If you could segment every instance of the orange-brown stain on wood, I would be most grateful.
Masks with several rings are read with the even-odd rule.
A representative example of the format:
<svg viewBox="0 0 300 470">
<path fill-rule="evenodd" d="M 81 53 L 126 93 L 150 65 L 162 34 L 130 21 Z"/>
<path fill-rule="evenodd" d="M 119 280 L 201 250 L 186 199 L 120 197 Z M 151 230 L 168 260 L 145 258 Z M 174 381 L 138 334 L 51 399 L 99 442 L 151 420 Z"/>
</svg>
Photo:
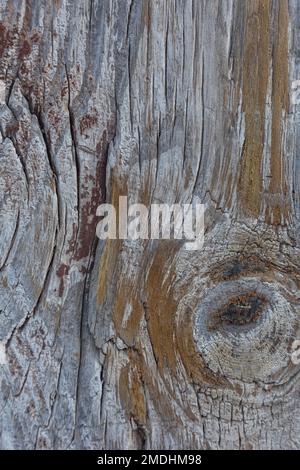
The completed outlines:
<svg viewBox="0 0 300 470">
<path fill-rule="evenodd" d="M 112 291 L 111 287 L 114 286 L 114 290 L 113 298 L 109 300 L 112 306 L 112 317 L 116 332 L 123 340 L 126 344 L 132 346 L 135 344 L 138 333 L 139 325 L 143 312 L 143 307 L 139 295 L 139 284 L 137 279 L 131 279 L 123 260 L 121 256 L 123 240 L 118 239 L 114 240 L 107 240 L 101 259 L 99 271 L 97 295 L 97 301 L 98 305 L 103 304 L 107 298 L 109 290 Z M 127 183 L 113 175 L 112 181 L 115 181 L 112 190 L 112 203 L 116 210 L 117 226 L 117 238 L 118 236 L 119 197 L 128 194 Z M 125 320 L 126 309 L 130 309 L 128 316 Z"/>
<path fill-rule="evenodd" d="M 174 242 L 170 241 L 167 245 L 162 245 L 158 248 L 150 268 L 145 287 L 147 300 L 148 318 L 148 328 L 152 346 L 159 370 L 163 377 L 165 371 L 171 372 L 174 377 L 178 375 L 179 360 L 181 361 L 189 378 L 195 382 L 200 384 L 204 382 L 216 385 L 221 385 L 223 381 L 213 376 L 211 372 L 206 370 L 200 355 L 196 350 L 195 342 L 193 336 L 193 322 L 196 305 L 191 307 L 187 315 L 181 316 L 177 320 L 178 303 L 174 297 L 174 284 L 176 280 L 176 273 L 175 269 L 176 257 L 179 246 Z"/>
<path fill-rule="evenodd" d="M 262 191 L 262 163 L 264 143 L 265 113 L 266 100 L 269 76 L 270 52 L 270 29 L 269 25 L 270 9 L 270 0 L 252 0 L 246 2 L 246 16 L 245 51 L 243 67 L 243 85 L 242 89 L 243 99 L 243 111 L 245 115 L 245 140 L 242 154 L 242 158 L 238 188 L 239 203 L 243 212 L 248 216 L 258 217 L 260 212 Z"/>
<path fill-rule="evenodd" d="M 145 358 L 141 352 L 141 344 L 138 344 L 135 350 L 129 348 L 128 353 L 129 363 L 121 369 L 119 380 L 118 388 L 120 400 L 122 407 L 125 411 L 131 417 L 140 425 L 145 425 L 147 420 L 146 389 L 149 397 L 156 409 L 158 414 L 169 423 L 178 419 L 172 407 L 172 403 L 169 396 L 161 387 L 159 374 L 154 374 L 153 369 L 149 368 Z"/>
<path fill-rule="evenodd" d="M 195 384 L 202 385 L 205 383 L 214 387 L 230 387 L 230 385 L 225 378 L 218 376 L 209 369 L 207 367 L 200 354 L 196 349 L 193 333 L 193 321 L 197 305 L 191 307 L 180 318 L 176 330 L 176 346 L 190 381 Z"/>
<path fill-rule="evenodd" d="M 288 207 L 286 207 L 286 200 L 287 188 L 284 182 L 284 168 L 282 150 L 283 130 L 284 118 L 288 111 L 289 102 L 288 89 L 288 6 L 288 0 L 280 0 L 278 8 L 278 18 L 274 41 L 272 89 L 272 118 L 271 151 L 270 169 L 271 173 L 270 184 L 268 190 L 270 196 L 269 201 L 269 207 L 267 208 L 266 217 L 268 223 L 272 223 L 276 225 L 281 223 L 281 218 L 287 219 L 288 215 Z"/>
<path fill-rule="evenodd" d="M 118 260 L 119 253 L 121 249 L 122 245 L 122 240 L 116 239 L 108 239 L 106 242 L 103 253 L 101 258 L 99 270 L 97 294 L 97 301 L 98 305 L 103 304 L 106 298 L 108 288 L 112 285 L 114 278 L 114 274 L 115 270 Z M 125 182 L 117 178 L 115 179 L 112 173 L 112 180 L 117 182 L 113 185 L 112 190 L 112 194 L 111 203 L 116 210 L 116 217 L 118 222 L 119 196 L 127 194 L 127 187 Z M 118 224 L 117 226 L 117 232 L 118 230 Z"/>
<path fill-rule="evenodd" d="M 176 352 L 174 346 L 174 333 L 175 323 L 174 321 L 177 307 L 172 295 L 172 284 L 175 278 L 175 275 L 173 262 L 177 251 L 179 247 L 175 241 L 165 241 L 159 244 L 153 256 L 146 280 L 145 290 L 145 294 L 147 301 L 147 309 L 149 313 L 148 320 L 148 327 L 154 354 L 159 370 L 161 371 L 166 368 L 173 371 L 176 371 Z"/>
</svg>

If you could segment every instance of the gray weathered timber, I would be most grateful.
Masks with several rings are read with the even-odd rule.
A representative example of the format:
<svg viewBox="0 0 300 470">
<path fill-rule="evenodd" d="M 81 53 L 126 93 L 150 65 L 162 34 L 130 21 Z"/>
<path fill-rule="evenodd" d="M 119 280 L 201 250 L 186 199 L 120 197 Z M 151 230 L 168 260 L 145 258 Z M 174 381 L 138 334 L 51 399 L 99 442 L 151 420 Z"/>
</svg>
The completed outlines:
<svg viewBox="0 0 300 470">
<path fill-rule="evenodd" d="M 0 447 L 4 449 L 88 449 L 115 448 L 174 449 L 300 449 L 299 367 L 290 360 L 292 341 L 299 339 L 300 261 L 299 243 L 300 227 L 300 0 L 31 0 L 0 0 L 0 353 Z M 206 206 L 204 247 L 199 251 L 185 251 L 182 241 L 120 240 L 96 241 L 96 207 L 104 201 L 117 203 L 119 195 L 128 195 L 130 202 L 155 203 L 187 203 L 197 196 Z"/>
</svg>

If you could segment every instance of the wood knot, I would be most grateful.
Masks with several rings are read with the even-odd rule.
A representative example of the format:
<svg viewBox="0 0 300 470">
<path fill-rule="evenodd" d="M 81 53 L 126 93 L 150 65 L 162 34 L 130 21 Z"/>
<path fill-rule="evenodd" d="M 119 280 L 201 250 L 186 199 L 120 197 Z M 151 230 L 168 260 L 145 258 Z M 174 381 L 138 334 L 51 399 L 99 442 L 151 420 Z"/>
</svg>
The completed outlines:
<svg viewBox="0 0 300 470">
<path fill-rule="evenodd" d="M 207 290 L 195 313 L 194 322 L 194 338 L 196 346 L 202 360 L 212 372 L 228 379 L 236 379 L 248 382 L 258 381 L 266 382 L 279 371 L 287 367 L 290 361 L 288 349 L 296 327 L 296 313 L 284 294 L 279 283 L 272 283 L 253 277 L 243 277 L 243 278 L 222 282 L 212 289 Z M 286 323 L 287 313 L 290 321 Z"/>
</svg>

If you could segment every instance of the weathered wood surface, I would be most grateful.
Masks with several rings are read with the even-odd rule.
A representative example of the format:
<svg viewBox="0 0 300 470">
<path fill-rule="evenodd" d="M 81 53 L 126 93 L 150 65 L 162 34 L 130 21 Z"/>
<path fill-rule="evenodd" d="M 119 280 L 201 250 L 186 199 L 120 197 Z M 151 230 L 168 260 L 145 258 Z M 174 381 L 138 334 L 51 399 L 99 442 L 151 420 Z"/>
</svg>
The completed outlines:
<svg viewBox="0 0 300 470">
<path fill-rule="evenodd" d="M 299 245 L 300 148 L 299 143 L 300 102 L 297 98 L 300 74 L 300 2 L 296 0 L 132 0 L 50 1 L 0 0 L 0 195 L 0 338 L 8 363 L 0 366 L 0 448 L 52 449 L 93 448 L 300 448 L 299 367 L 290 361 L 290 346 L 299 335 L 300 262 Z M 126 193 L 132 202 L 189 202 L 196 195 L 207 205 L 205 242 L 202 251 L 185 251 L 181 241 L 122 241 L 96 242 L 96 207 L 103 201 L 113 202 Z M 242 307 L 250 303 L 253 307 L 241 318 Z"/>
</svg>

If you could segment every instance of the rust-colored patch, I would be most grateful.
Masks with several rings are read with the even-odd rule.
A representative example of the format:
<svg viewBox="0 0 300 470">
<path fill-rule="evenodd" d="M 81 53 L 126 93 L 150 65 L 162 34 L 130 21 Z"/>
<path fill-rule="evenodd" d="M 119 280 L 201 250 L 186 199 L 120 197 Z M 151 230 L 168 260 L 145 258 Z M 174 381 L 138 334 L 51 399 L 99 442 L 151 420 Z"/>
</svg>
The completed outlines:
<svg viewBox="0 0 300 470">
<path fill-rule="evenodd" d="M 0 26 L 0 56 L 2 56 L 6 46 L 5 47 L 5 43 L 7 39 L 7 30 L 3 23 L 1 21 Z"/>
<path fill-rule="evenodd" d="M 96 149 L 97 159 L 95 175 L 87 175 L 86 178 L 93 181 L 93 186 L 91 192 L 91 194 L 83 184 L 85 182 L 81 182 L 80 195 L 80 199 L 82 203 L 80 210 L 80 226 L 78 235 L 74 234 L 71 241 L 70 250 L 75 250 L 74 257 L 77 261 L 90 255 L 89 254 L 92 244 L 95 237 L 97 221 L 96 211 L 98 206 L 106 200 L 106 174 L 107 152 L 109 142 L 108 137 L 108 133 L 104 130 L 101 141 L 97 144 Z M 110 128 L 109 135 L 112 135 L 112 130 Z"/>
<path fill-rule="evenodd" d="M 61 127 L 61 118 L 59 114 L 57 109 L 54 106 L 48 110 L 47 115 L 49 121 L 52 125 L 55 130 L 58 131 Z M 48 132 L 48 139 L 50 135 L 50 132 Z M 50 105 L 51 107 L 51 104 Z"/>
<path fill-rule="evenodd" d="M 21 42 L 18 54 L 18 58 L 21 60 L 22 60 L 31 53 L 31 44 L 28 39 L 25 39 Z"/>
<path fill-rule="evenodd" d="M 270 8 L 270 0 L 251 0 L 246 3 L 246 16 L 245 49 L 243 68 L 243 110 L 245 114 L 245 138 L 239 179 L 238 190 L 239 202 L 244 213 L 249 216 L 258 217 L 260 212 L 261 205 L 262 185 L 262 163 L 264 143 L 265 111 L 269 74 L 270 52 L 270 28 L 269 24 Z"/>
<path fill-rule="evenodd" d="M 17 132 L 18 132 L 20 125 L 17 121 L 13 123 L 8 125 L 6 129 L 6 133 L 8 136 L 12 136 Z"/>
<path fill-rule="evenodd" d="M 81 118 L 79 123 L 81 136 L 82 135 L 85 134 L 86 130 L 87 130 L 98 124 L 98 119 L 97 115 L 91 114 L 86 114 Z"/>
<path fill-rule="evenodd" d="M 78 238 L 76 236 L 76 247 L 74 257 L 77 261 L 90 255 L 89 254 L 92 244 L 95 237 L 96 226 L 97 222 L 96 213 L 97 208 L 101 202 L 101 196 L 99 184 L 99 168 L 101 164 L 98 162 L 96 170 L 96 174 L 95 183 L 94 187 L 92 191 L 91 199 L 86 201 L 82 206 L 80 212 L 80 218 L 81 218 L 79 231 Z M 85 194 L 82 192 L 81 197 Z M 88 194 L 86 194 L 86 198 L 88 198 Z"/>
<path fill-rule="evenodd" d="M 62 296 L 64 292 L 64 279 L 65 275 L 68 275 L 69 271 L 69 266 L 65 264 L 61 264 L 61 265 L 57 271 L 57 275 L 60 279 L 59 292 L 59 297 L 63 297 Z"/>
<path fill-rule="evenodd" d="M 38 31 L 33 30 L 30 36 L 30 38 L 31 42 L 35 44 L 39 43 L 40 39 L 41 41 L 41 37 L 42 37 L 40 32 Z"/>
<path fill-rule="evenodd" d="M 64 86 L 62 86 L 61 89 L 61 98 L 63 98 L 68 95 L 68 86 L 66 85 Z"/>
</svg>

